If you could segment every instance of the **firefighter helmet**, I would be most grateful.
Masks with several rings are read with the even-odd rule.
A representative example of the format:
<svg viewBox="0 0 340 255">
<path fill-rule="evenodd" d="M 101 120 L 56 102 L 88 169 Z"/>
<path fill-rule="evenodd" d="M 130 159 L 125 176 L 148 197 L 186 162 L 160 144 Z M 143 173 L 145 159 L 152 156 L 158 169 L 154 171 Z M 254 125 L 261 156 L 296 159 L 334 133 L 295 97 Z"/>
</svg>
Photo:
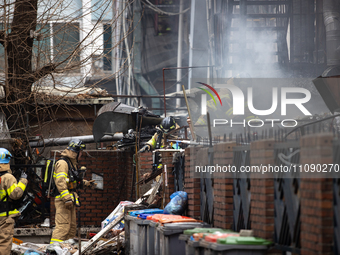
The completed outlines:
<svg viewBox="0 0 340 255">
<path fill-rule="evenodd" d="M 72 151 L 78 153 L 82 150 L 86 149 L 86 145 L 80 140 L 76 139 L 77 140 L 71 140 L 68 145 L 67 149 Z"/>
<path fill-rule="evenodd" d="M 12 156 L 12 155 L 8 150 L 4 148 L 0 148 L 0 164 L 7 164 L 9 163 Z"/>
<path fill-rule="evenodd" d="M 173 117 L 169 116 L 171 117 L 167 117 L 163 119 L 160 125 L 161 130 L 166 133 L 168 133 L 170 131 L 174 130 L 176 127 L 176 123 Z"/>
</svg>

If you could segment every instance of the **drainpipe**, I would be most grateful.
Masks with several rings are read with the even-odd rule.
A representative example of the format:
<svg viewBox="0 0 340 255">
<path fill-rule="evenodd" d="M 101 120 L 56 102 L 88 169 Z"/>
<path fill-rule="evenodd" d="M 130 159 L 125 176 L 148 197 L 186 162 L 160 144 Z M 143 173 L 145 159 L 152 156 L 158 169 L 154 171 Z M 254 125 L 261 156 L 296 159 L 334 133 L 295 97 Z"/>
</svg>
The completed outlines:
<svg viewBox="0 0 340 255">
<path fill-rule="evenodd" d="M 178 46 L 177 65 L 178 69 L 177 70 L 177 81 L 176 92 L 180 92 L 182 90 L 181 89 L 182 69 L 179 67 L 182 67 L 182 49 L 183 39 L 182 41 L 183 33 L 183 9 L 184 3 L 183 5 L 183 0 L 180 0 L 180 4 L 179 13 L 179 18 L 178 37 Z M 182 99 L 178 98 L 176 100 L 176 108 L 179 108 L 180 106 L 181 100 Z"/>
<path fill-rule="evenodd" d="M 337 6 L 336 1 L 332 0 L 323 0 L 323 14 L 326 31 L 326 41 L 327 61 L 327 65 L 331 66 L 340 65 L 340 15 L 337 10 Z"/>
</svg>

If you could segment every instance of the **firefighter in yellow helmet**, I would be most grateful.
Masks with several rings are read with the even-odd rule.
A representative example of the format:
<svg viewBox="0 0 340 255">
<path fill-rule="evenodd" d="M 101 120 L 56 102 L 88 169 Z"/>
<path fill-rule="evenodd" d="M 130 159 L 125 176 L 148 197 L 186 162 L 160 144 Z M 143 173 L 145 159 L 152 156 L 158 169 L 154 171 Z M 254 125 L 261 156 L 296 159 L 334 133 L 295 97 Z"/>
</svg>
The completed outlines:
<svg viewBox="0 0 340 255">
<path fill-rule="evenodd" d="M 20 212 L 15 208 L 14 209 L 13 200 L 17 200 L 21 198 L 26 188 L 27 182 L 27 177 L 26 173 L 22 172 L 21 177 L 18 183 L 15 177 L 11 174 L 10 165 L 10 159 L 12 156 L 10 152 L 6 149 L 0 147 L 0 255 L 9 255 L 11 251 L 14 229 L 15 219 L 20 216 Z"/>
<path fill-rule="evenodd" d="M 56 163 L 53 177 L 58 193 L 55 197 L 55 205 L 56 209 L 55 220 L 56 226 L 54 231 L 53 231 L 50 243 L 61 242 L 73 238 L 76 234 L 76 207 L 80 206 L 78 195 L 76 191 L 84 185 L 93 189 L 95 188 L 96 184 L 92 182 L 84 180 L 83 179 L 85 172 L 82 168 L 78 170 L 78 161 L 82 153 L 86 146 L 79 140 L 71 140 L 66 149 L 61 154 L 62 157 Z"/>
</svg>

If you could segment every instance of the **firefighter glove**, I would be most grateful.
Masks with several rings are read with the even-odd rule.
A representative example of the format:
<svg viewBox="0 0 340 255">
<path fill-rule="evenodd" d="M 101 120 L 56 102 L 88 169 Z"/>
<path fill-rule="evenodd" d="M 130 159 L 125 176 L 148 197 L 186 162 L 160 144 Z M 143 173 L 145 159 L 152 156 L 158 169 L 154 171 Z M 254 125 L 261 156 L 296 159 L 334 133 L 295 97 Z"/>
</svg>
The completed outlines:
<svg viewBox="0 0 340 255">
<path fill-rule="evenodd" d="M 65 205 L 66 209 L 70 210 L 72 208 L 73 202 L 72 200 L 69 200 L 65 202 Z"/>
<path fill-rule="evenodd" d="M 27 178 L 27 174 L 25 172 L 21 172 L 21 177 L 20 178 L 28 179 Z"/>
<path fill-rule="evenodd" d="M 149 151 L 150 150 L 150 146 L 149 145 L 145 145 L 145 146 L 141 148 L 139 152 L 142 153 L 146 151 Z"/>
</svg>

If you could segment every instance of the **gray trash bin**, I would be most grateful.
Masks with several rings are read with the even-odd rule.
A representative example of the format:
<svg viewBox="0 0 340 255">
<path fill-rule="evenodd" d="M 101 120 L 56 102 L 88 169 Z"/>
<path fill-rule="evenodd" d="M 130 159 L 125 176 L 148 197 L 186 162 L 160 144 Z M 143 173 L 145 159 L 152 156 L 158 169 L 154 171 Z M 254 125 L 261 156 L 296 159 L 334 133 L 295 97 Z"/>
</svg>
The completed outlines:
<svg viewBox="0 0 340 255">
<path fill-rule="evenodd" d="M 215 243 L 212 243 L 210 247 L 211 251 L 209 255 L 263 255 L 267 254 L 267 251 L 268 247 L 263 245 L 227 245 Z"/>
<path fill-rule="evenodd" d="M 268 249 L 268 245 L 272 242 L 267 241 L 263 239 L 251 237 L 229 237 L 225 239 L 218 239 L 218 243 L 214 243 L 203 240 L 199 242 L 200 247 L 204 248 L 204 255 L 265 255 Z M 239 242 L 244 244 L 237 244 L 237 239 L 242 241 Z M 247 239 L 253 239 L 248 242 Z"/>
<path fill-rule="evenodd" d="M 148 240 L 152 239 L 152 232 L 153 234 L 153 246 L 150 241 L 149 245 L 150 243 L 151 245 L 148 250 L 149 252 L 149 249 L 151 253 L 149 254 L 153 254 L 152 253 L 156 255 L 160 254 L 160 242 L 159 235 L 157 229 L 159 223 L 152 221 L 150 221 L 149 224 L 149 228 L 148 233 L 150 233 L 148 238 L 150 239 Z"/>
<path fill-rule="evenodd" d="M 149 220 L 146 220 L 143 222 L 147 223 L 146 227 L 147 235 L 147 254 L 150 255 L 155 255 L 155 251 L 154 246 L 155 241 L 154 236 L 155 228 L 150 225 L 153 221 Z"/>
<path fill-rule="evenodd" d="M 131 205 L 129 205 L 125 206 L 124 211 L 124 217 L 125 225 L 124 223 L 125 235 L 125 253 L 126 255 L 130 255 L 130 248 L 129 250 L 130 244 L 130 220 L 126 220 L 128 219 L 125 217 L 129 216 L 128 213 L 131 210 L 141 210 L 146 208 L 146 206 L 145 205 L 133 204 Z"/>
<path fill-rule="evenodd" d="M 185 254 L 185 241 L 183 240 L 179 240 L 179 235 L 183 233 L 184 230 L 199 227 L 203 227 L 204 225 L 203 223 L 199 222 L 184 222 L 182 223 L 169 223 L 165 224 L 162 226 L 157 227 L 157 232 L 159 236 L 159 244 L 160 250 L 159 248 L 159 253 L 155 253 L 155 254 L 166 255 L 176 255 Z"/>
<path fill-rule="evenodd" d="M 211 255 L 213 254 L 210 248 L 212 244 L 211 242 L 208 242 L 204 240 L 200 240 L 202 241 L 199 241 L 199 245 L 200 249 L 203 253 L 203 255 Z"/>
<path fill-rule="evenodd" d="M 131 255 L 148 255 L 147 250 L 147 227 L 149 224 L 149 222 L 145 220 L 139 219 L 138 218 L 127 215 L 125 218 L 126 221 L 129 221 L 130 241 L 130 245 L 129 250 Z"/>
</svg>

